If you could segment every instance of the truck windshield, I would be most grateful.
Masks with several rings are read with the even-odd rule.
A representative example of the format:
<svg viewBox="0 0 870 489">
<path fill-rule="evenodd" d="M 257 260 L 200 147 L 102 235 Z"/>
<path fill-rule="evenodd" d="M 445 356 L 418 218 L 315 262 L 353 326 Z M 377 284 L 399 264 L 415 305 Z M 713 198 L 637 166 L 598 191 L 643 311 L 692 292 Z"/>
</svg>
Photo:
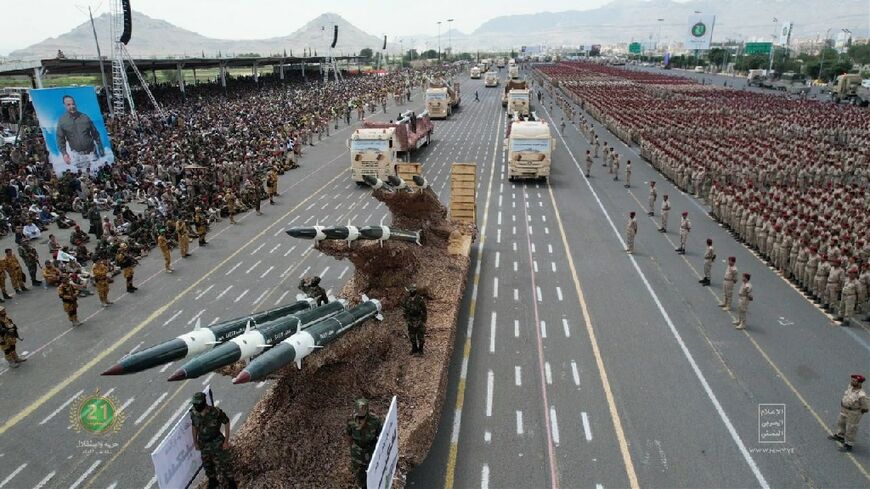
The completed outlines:
<svg viewBox="0 0 870 489">
<path fill-rule="evenodd" d="M 442 92 L 437 92 L 433 93 L 427 93 L 426 95 L 426 99 L 429 100 L 442 100 L 446 99 L 447 95 L 446 93 Z"/>
<path fill-rule="evenodd" d="M 528 100 L 529 96 L 529 94 L 524 92 L 522 93 L 513 93 L 513 92 L 509 94 L 509 95 L 511 99 L 520 100 Z"/>
<path fill-rule="evenodd" d="M 532 152 L 541 153 L 549 151 L 549 139 L 512 139 L 510 143 L 511 145 L 511 151 L 516 152 Z"/>
<path fill-rule="evenodd" d="M 372 151 L 385 152 L 388 150 L 389 142 L 388 140 L 376 140 L 356 139 L 351 141 L 351 151 Z"/>
</svg>

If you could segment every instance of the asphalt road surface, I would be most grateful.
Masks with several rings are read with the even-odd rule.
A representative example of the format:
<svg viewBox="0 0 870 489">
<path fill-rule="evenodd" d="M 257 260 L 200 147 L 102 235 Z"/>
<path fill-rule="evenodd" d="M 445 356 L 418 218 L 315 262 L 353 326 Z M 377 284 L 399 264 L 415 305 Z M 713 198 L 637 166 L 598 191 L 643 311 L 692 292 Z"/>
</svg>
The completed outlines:
<svg viewBox="0 0 870 489">
<path fill-rule="evenodd" d="M 870 332 L 863 327 L 841 328 L 707 216 L 704 204 L 678 191 L 621 142 L 595 124 L 598 135 L 634 162 L 632 188 L 626 189 L 597 162 L 589 180 L 578 169 L 588 144 L 570 123 L 559 135 L 550 184 L 507 182 L 502 148 L 506 118 L 499 102 L 503 86 L 486 90 L 481 80 L 463 80 L 463 107 L 447 121 L 437 121 L 432 144 L 415 157 L 445 203 L 449 197 L 449 163 L 477 162 L 480 241 L 474 246 L 472 274 L 460 320 L 444 411 L 430 456 L 409 475 L 409 486 L 425 488 L 688 487 L 865 487 L 870 484 L 868 427 L 865 419 L 854 453 L 845 455 L 826 439 L 850 373 L 870 368 Z M 164 382 L 176 364 L 126 377 L 98 376 L 125 354 L 191 330 L 198 319 L 204 325 L 292 301 L 300 275 L 321 274 L 325 288 L 338 290 L 353 272 L 352 265 L 319 255 L 307 242 L 289 238 L 283 231 L 290 225 L 341 223 L 377 224 L 387 211 L 350 181 L 345 141 L 351 129 L 344 127 L 307 151 L 302 167 L 281 177 L 278 206 L 264 205 L 264 217 L 244 213 L 235 227 L 225 220 L 212 229 L 206 249 L 193 248 L 193 258 L 175 261 L 176 274 L 165 275 L 157 251 L 136 267 L 138 293 L 126 295 L 119 280 L 113 285 L 114 306 L 102 310 L 93 297 L 80 302 L 81 327 L 71 330 L 54 291 L 36 290 L 12 301 L 10 312 L 25 339 L 18 347 L 30 360 L 18 370 L 0 369 L 0 488 L 63 487 L 155 487 L 150 452 L 187 407 L 191 394 L 210 384 L 236 429 L 270 383 L 233 386 L 227 378 L 215 375 L 177 383 Z M 735 331 L 730 316 L 718 308 L 724 264 L 716 263 L 710 289 L 698 286 L 705 238 L 713 238 L 720 261 L 733 254 L 741 271 L 752 271 L 755 294 L 746 331 Z M 98 388 L 118 399 L 127 420 L 109 440 L 118 446 L 90 453 L 68 418 L 69 406 L 78 395 Z M 672 230 L 682 210 L 688 210 L 694 225 L 685 256 L 675 255 L 676 233 L 659 234 L 645 215 L 646 182 L 652 178 L 673 199 Z M 772 417 L 785 410 L 784 443 L 759 443 L 760 404 L 775 404 Z M 624 224 L 629 210 L 640 211 L 636 255 L 624 254 Z M 558 125 L 562 114 L 547 103 L 536 112 Z M 422 107 L 421 93 L 400 109 Z"/>
</svg>

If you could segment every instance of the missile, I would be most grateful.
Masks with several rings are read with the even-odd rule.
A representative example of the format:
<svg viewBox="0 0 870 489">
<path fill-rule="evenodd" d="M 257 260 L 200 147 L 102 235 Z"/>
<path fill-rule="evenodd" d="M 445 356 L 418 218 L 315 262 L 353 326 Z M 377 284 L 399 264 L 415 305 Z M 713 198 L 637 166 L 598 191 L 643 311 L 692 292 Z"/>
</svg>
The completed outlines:
<svg viewBox="0 0 870 489">
<path fill-rule="evenodd" d="M 359 230 L 356 226 L 346 225 L 348 226 L 340 226 L 326 227 L 321 230 L 326 237 L 326 239 L 339 240 L 345 240 L 349 242 L 356 240 L 360 237 Z"/>
<path fill-rule="evenodd" d="M 324 227 L 317 225 L 313 226 L 307 227 L 292 227 L 285 232 L 292 237 L 296 238 L 314 240 L 318 242 L 327 238 L 323 231 Z"/>
<path fill-rule="evenodd" d="M 285 339 L 258 357 L 252 360 L 233 380 L 233 384 L 241 384 L 249 382 L 262 380 L 271 373 L 290 363 L 295 363 L 297 368 L 301 368 L 302 360 L 314 351 L 327 345 L 342 335 L 353 327 L 358 325 L 373 317 L 381 321 L 381 305 L 380 301 L 363 296 L 363 302 L 357 306 L 315 323 Z"/>
<path fill-rule="evenodd" d="M 306 298 L 293 303 L 245 317 L 222 322 L 208 327 L 202 328 L 198 319 L 194 330 L 167 341 L 134 353 L 123 358 L 115 365 L 105 371 L 100 375 L 124 375 L 138 372 L 190 356 L 197 355 L 208 350 L 243 333 L 249 320 L 256 322 L 268 322 L 292 314 L 301 312 L 314 307 L 316 303 L 314 299 Z"/>
<path fill-rule="evenodd" d="M 375 190 L 382 188 L 385 188 L 385 190 L 390 190 L 389 186 L 386 185 L 383 181 L 376 177 L 371 175 L 363 175 L 363 181 Z"/>
<path fill-rule="evenodd" d="M 421 245 L 419 231 L 409 231 L 393 228 L 386 226 L 367 226 L 359 228 L 360 238 L 363 239 L 383 241 L 390 239 L 412 242 Z"/>
<path fill-rule="evenodd" d="M 388 181 L 389 185 L 393 187 L 397 190 L 410 190 L 407 185 L 405 181 L 400 177 L 392 175 L 388 175 Z"/>
<path fill-rule="evenodd" d="M 430 187 L 430 185 L 428 181 L 425 177 L 418 175 L 414 175 L 413 180 L 418 187 L 422 190 L 423 190 Z"/>
<path fill-rule="evenodd" d="M 258 325 L 256 329 L 252 329 L 250 320 L 244 333 L 224 343 L 205 353 L 189 360 L 168 378 L 169 381 L 175 381 L 196 378 L 221 367 L 231 364 L 239 360 L 248 360 L 310 325 L 325 318 L 330 317 L 344 310 L 346 301 L 342 300 L 335 300 L 317 308 L 286 316 Z"/>
</svg>

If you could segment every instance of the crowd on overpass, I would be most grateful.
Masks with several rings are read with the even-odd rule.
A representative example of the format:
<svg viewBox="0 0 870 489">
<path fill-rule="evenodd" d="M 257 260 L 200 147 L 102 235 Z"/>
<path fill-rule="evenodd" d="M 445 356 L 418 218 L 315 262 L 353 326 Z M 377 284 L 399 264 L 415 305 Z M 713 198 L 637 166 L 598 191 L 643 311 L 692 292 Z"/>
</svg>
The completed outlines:
<svg viewBox="0 0 870 489">
<path fill-rule="evenodd" d="M 870 154 L 870 112 L 862 108 L 698 84 L 694 80 L 654 73 L 633 71 L 592 63 L 567 62 L 539 67 L 549 82 L 562 88 L 568 97 L 624 141 L 638 145 L 644 158 L 681 189 L 709 201 L 712 215 L 820 304 L 840 318 L 855 311 L 847 302 L 867 305 L 870 294 Z M 592 134 L 587 121 L 581 132 Z"/>
</svg>

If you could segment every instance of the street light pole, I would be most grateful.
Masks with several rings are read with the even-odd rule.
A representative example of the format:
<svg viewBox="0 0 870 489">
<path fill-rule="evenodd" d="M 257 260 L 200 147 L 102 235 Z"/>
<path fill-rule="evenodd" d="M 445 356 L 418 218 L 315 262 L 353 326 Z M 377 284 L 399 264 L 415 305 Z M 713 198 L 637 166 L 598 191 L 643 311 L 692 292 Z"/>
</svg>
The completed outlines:
<svg viewBox="0 0 870 489">
<path fill-rule="evenodd" d="M 443 21 L 437 21 L 438 29 L 438 59 L 439 65 L 441 62 L 441 58 L 440 39 L 440 26 L 442 22 Z"/>
<path fill-rule="evenodd" d="M 821 79 L 822 70 L 824 59 L 825 49 L 827 46 L 827 41 L 829 37 L 830 32 L 833 28 L 829 28 L 826 32 L 825 38 L 823 39 L 821 48 L 820 57 L 820 63 L 819 68 L 818 79 Z"/>
<path fill-rule="evenodd" d="M 448 25 L 448 44 L 449 48 L 450 56 L 453 57 L 452 46 L 452 34 L 451 29 L 452 29 L 451 25 L 454 20 L 454 19 L 450 18 L 452 19 L 447 19 Z"/>
<path fill-rule="evenodd" d="M 657 50 L 661 49 L 660 42 L 661 44 L 661 38 L 662 24 L 665 19 L 661 18 L 657 18 L 658 26 L 658 35 L 657 44 L 656 46 Z"/>
</svg>

